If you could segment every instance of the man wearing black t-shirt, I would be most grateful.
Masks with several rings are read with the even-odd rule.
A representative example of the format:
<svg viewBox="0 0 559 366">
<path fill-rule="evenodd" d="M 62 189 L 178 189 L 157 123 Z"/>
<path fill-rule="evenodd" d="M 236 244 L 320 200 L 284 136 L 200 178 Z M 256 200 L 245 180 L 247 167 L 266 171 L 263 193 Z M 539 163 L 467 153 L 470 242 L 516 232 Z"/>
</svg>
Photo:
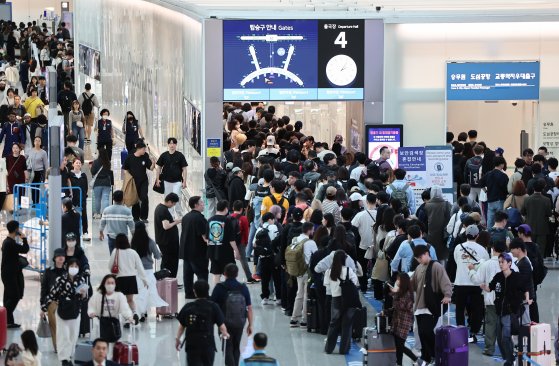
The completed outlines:
<svg viewBox="0 0 559 366">
<path fill-rule="evenodd" d="M 173 137 L 168 139 L 168 151 L 161 154 L 156 164 L 156 170 L 155 185 L 158 186 L 164 183 L 164 195 L 166 196 L 172 192 L 180 196 L 182 187 L 182 189 L 186 188 L 187 170 L 188 164 L 183 154 L 177 150 L 177 139 Z M 182 213 L 182 208 L 178 202 L 175 208 L 178 214 Z"/>
<path fill-rule="evenodd" d="M 132 214 L 135 221 L 141 220 L 146 224 L 148 221 L 149 206 L 148 195 L 148 191 L 149 181 L 146 169 L 153 170 L 155 163 L 146 152 L 146 146 L 144 142 L 140 141 L 136 145 L 136 151 L 132 154 L 128 155 L 123 165 L 123 169 L 128 171 L 134 179 L 139 200 L 132 208 Z"/>
<path fill-rule="evenodd" d="M 169 193 L 165 198 L 165 202 L 158 205 L 155 210 L 154 215 L 154 225 L 156 242 L 160 248 L 162 253 L 162 257 L 161 268 L 167 268 L 171 273 L 171 277 L 177 277 L 179 254 L 179 234 L 177 226 L 183 219 L 174 219 L 170 211 L 180 199 L 175 193 Z"/>
<path fill-rule="evenodd" d="M 227 200 L 222 200 L 217 203 L 216 210 L 216 214 L 209 219 L 207 228 L 208 248 L 207 255 L 211 262 L 210 273 L 214 275 L 214 283 L 218 283 L 226 265 L 230 263 L 235 263 L 235 259 L 240 259 L 240 254 L 237 247 L 235 239 L 235 229 L 233 224 L 233 220 L 227 217 L 229 204 Z"/>
<path fill-rule="evenodd" d="M 193 285 L 193 280 L 195 274 L 198 279 L 208 280 L 209 273 L 208 268 L 207 248 L 208 248 L 206 231 L 208 223 L 203 214 L 204 208 L 204 200 L 199 196 L 192 196 L 188 203 L 191 211 L 182 218 L 182 230 L 180 240 L 180 258 L 183 259 L 183 280 L 185 292 L 185 297 L 188 299 L 194 298 Z"/>
</svg>

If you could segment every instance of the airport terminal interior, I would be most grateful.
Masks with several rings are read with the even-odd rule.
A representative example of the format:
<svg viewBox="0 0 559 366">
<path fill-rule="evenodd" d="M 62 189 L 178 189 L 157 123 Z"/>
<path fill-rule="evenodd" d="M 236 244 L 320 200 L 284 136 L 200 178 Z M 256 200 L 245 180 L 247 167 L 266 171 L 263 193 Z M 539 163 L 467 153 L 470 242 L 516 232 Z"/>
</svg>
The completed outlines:
<svg viewBox="0 0 559 366">
<path fill-rule="evenodd" d="M 506 338 L 505 326 L 496 326 L 495 300 L 481 295 L 480 285 L 488 284 L 510 257 L 494 257 L 491 278 L 475 284 L 468 269 L 462 272 L 470 285 L 458 282 L 447 313 L 422 340 L 417 319 L 436 318 L 427 308 L 406 308 L 410 318 L 402 342 L 414 353 L 397 362 L 395 338 L 379 324 L 391 310 L 385 298 L 402 267 L 392 266 L 382 247 L 389 237 L 405 234 L 397 222 L 421 229 L 449 284 L 459 281 L 461 264 L 479 270 L 501 243 L 516 256 L 527 229 L 542 250 L 536 265 L 530 257 L 530 273 L 517 291 L 536 300 L 525 281 L 537 289 L 538 318 L 528 309 L 520 319 L 533 331 L 524 359 L 514 352 L 515 365 L 555 365 L 559 360 L 559 290 L 557 283 L 559 267 L 559 174 L 556 170 L 559 153 L 559 2 L 548 0 L 451 0 L 246 0 L 6 0 L 0 2 L 0 200 L 0 236 L 3 258 L 11 241 L 8 222 L 17 220 L 32 249 L 23 257 L 2 259 L 0 329 L 0 362 L 14 366 L 70 365 L 94 359 L 92 341 L 100 336 L 99 318 L 91 320 L 91 333 L 70 337 L 55 350 L 51 337 L 37 337 L 38 353 L 29 352 L 22 339 L 42 326 L 41 281 L 70 229 L 60 222 L 63 212 L 50 205 L 70 199 L 85 215 L 76 233 L 90 265 L 90 285 L 95 293 L 105 276 L 113 271 L 107 234 L 99 236 L 103 209 L 114 202 L 108 196 L 134 182 L 134 195 L 141 204 L 131 210 L 135 222 L 144 222 L 150 238 L 156 238 L 156 209 L 170 192 L 177 192 L 179 209 L 170 209 L 164 227 L 175 221 L 179 233 L 189 232 L 180 219 L 191 210 L 189 199 L 200 195 L 206 220 L 214 215 L 219 198 L 240 200 L 251 231 L 248 242 L 256 242 L 255 230 L 261 226 L 267 198 L 280 211 L 270 220 L 302 221 L 326 232 L 328 251 L 347 251 L 357 286 L 352 286 L 362 305 L 363 321 L 338 322 L 341 329 L 352 324 L 354 335 L 321 332 L 316 304 L 316 284 L 305 277 L 313 250 L 301 244 L 305 273 L 298 278 L 287 271 L 288 242 L 278 255 L 285 268 L 270 264 L 289 299 L 281 301 L 273 278 L 270 298 L 262 300 L 263 263 L 256 269 L 254 253 L 246 252 L 252 277 L 243 271 L 241 256 L 230 260 L 239 266 L 239 281 L 247 284 L 253 315 L 252 335 L 244 329 L 239 346 L 241 365 L 324 366 L 388 365 L 451 366 L 512 364 L 508 351 L 486 344 L 487 327 Z M 124 345 L 109 344 L 106 364 L 96 360 L 88 365 L 240 365 L 236 360 L 226 359 L 218 329 L 213 326 L 216 349 L 214 363 L 188 363 L 185 349 L 176 350 L 179 322 L 175 316 L 161 317 L 153 306 L 137 321 L 120 318 Z M 168 158 L 177 178 L 156 192 L 157 171 L 145 166 Z M 468 253 L 454 261 L 457 236 L 483 244 L 485 261 Z M 176 280 L 177 295 L 176 312 L 195 300 L 185 292 L 183 273 L 187 260 L 179 259 Z M 96 161 L 114 174 L 102 200 L 93 185 L 101 170 L 91 173 Z M 449 321 L 453 331 L 467 327 L 463 343 L 439 345 L 439 332 Z M 278 362 L 253 360 L 256 333 L 267 334 L 266 354 Z M 491 233 L 503 211 L 508 213 L 509 232 L 498 241 Z M 45 180 L 46 169 L 58 170 L 69 160 L 83 162 L 80 174 L 61 168 L 62 174 Z M 79 190 L 89 192 L 82 200 L 52 191 L 84 183 Z M 292 320 L 293 303 L 305 303 L 309 319 Z M 22 266 L 24 293 L 5 321 L 3 315 L 23 287 L 18 278 Z M 437 345 L 431 361 L 423 343 L 437 333 Z M 187 167 L 169 157 L 169 145 L 184 155 Z M 304 296 L 289 289 L 293 280 L 309 287 Z M 130 349 L 136 344 L 139 354 L 117 357 L 117 348 Z M 285 206 L 272 195 L 287 183 Z M 144 286 L 138 278 L 138 285 L 117 281 L 117 290 Z M 409 244 L 408 260 L 414 265 L 417 245 Z M 425 278 L 425 265 L 420 264 L 413 284 Z M 144 149 L 149 160 L 139 160 L 132 151 Z M 147 167 L 147 183 L 133 175 Z M 456 263 L 455 278 L 448 279 L 449 262 Z M 334 352 L 325 352 L 328 336 L 336 345 Z M 78 150 L 68 146 L 68 136 L 76 137 Z M 372 224 L 364 237 L 359 220 Z M 534 283 L 543 266 L 548 270 L 538 285 Z M 504 172 L 510 187 L 494 177 Z M 335 304 L 331 313 L 351 313 Z M 521 336 L 513 335 L 510 344 L 522 344 Z M 348 352 L 337 352 L 349 337 Z M 437 282 L 435 295 L 447 298 Z M 465 325 L 456 309 L 466 309 Z M 217 286 L 210 272 L 210 293 Z M 367 340 L 375 331 L 381 342 Z M 370 198 L 379 206 L 368 211 Z M 382 209 L 392 213 L 372 217 Z M 37 136 L 43 146 L 33 148 Z M 465 183 L 469 194 L 459 192 Z M 466 286 L 476 294 L 464 294 Z M 18 259 L 17 271 L 10 260 Z"/>
</svg>

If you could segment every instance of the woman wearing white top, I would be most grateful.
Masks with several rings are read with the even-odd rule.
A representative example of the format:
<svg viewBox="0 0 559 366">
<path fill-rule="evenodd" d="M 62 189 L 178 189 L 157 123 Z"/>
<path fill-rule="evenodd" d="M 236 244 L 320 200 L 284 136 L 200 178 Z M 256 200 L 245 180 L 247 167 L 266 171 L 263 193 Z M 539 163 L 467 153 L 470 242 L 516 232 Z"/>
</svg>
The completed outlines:
<svg viewBox="0 0 559 366">
<path fill-rule="evenodd" d="M 41 366 L 41 352 L 39 352 L 38 347 L 37 340 L 35 334 L 32 330 L 27 330 L 21 333 L 21 337 L 23 348 L 21 355 L 22 363 L 19 365 L 28 366 Z"/>
<path fill-rule="evenodd" d="M 109 262 L 109 270 L 116 274 L 116 290 L 123 293 L 126 297 L 129 306 L 134 313 L 133 317 L 136 325 L 139 323 L 139 318 L 136 312 L 136 307 L 134 301 L 134 295 L 138 294 L 138 289 L 136 276 L 139 276 L 146 288 L 148 284 L 142 262 L 138 254 L 131 247 L 128 238 L 125 234 L 118 234 L 115 239 L 115 249 L 111 254 Z M 112 271 L 114 263 L 118 266 L 118 273 Z"/>
<path fill-rule="evenodd" d="M 331 314 L 331 321 L 329 326 L 327 339 L 325 347 L 325 352 L 329 354 L 332 353 L 336 345 L 338 336 L 341 332 L 340 353 L 344 354 L 348 352 L 350 347 L 353 316 L 356 308 L 342 309 L 342 291 L 340 285 L 340 279 L 345 280 L 349 275 L 349 279 L 358 287 L 358 279 L 356 275 L 352 270 L 345 266 L 347 254 L 342 250 L 337 250 L 334 255 L 331 268 L 326 271 L 323 283 L 327 290 L 332 295 Z"/>
<path fill-rule="evenodd" d="M 133 313 L 128 304 L 125 295 L 120 292 L 116 291 L 116 276 L 112 274 L 108 274 L 103 279 L 96 292 L 89 301 L 88 306 L 88 314 L 90 318 L 101 317 L 110 317 L 118 319 L 120 315 L 131 323 L 134 321 L 133 317 Z M 102 338 L 103 331 L 100 332 Z"/>
</svg>

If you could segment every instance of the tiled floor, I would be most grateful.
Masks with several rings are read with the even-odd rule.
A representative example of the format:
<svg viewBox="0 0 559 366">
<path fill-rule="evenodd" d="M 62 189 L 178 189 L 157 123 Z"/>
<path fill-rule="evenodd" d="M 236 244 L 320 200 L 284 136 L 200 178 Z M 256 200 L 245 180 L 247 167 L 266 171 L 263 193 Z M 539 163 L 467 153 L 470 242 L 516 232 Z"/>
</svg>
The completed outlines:
<svg viewBox="0 0 559 366">
<path fill-rule="evenodd" d="M 289 318 L 282 314 L 278 306 L 267 306 L 263 308 L 259 301 L 260 285 L 250 285 L 250 290 L 254 303 L 255 324 L 254 330 L 268 332 L 269 340 L 268 352 L 279 360 L 282 365 L 295 366 L 320 365 L 322 366 L 361 365 L 361 356 L 358 345 L 354 345 L 349 356 L 327 355 L 323 352 L 324 336 L 315 334 L 309 334 L 304 329 L 289 329 Z M 177 320 L 168 320 L 156 321 L 153 311 L 147 322 L 140 326 L 137 333 L 137 342 L 140 354 L 140 365 L 185 365 L 184 356 L 175 351 L 174 342 L 177 326 Z M 37 273 L 25 271 L 26 284 L 25 295 L 15 314 L 16 321 L 22 324 L 22 329 L 36 329 L 39 318 L 39 277 Z M 551 270 L 538 293 L 542 321 L 552 323 L 555 330 L 559 311 L 559 289 L 556 282 L 559 272 Z M 107 271 L 108 245 L 95 239 L 86 246 L 86 252 L 92 268 L 92 281 L 95 286 Z M 481 349 L 477 346 L 470 346 L 470 365 L 496 365 L 500 361 L 481 355 Z M 40 339 L 40 349 L 43 354 L 43 365 L 55 365 L 59 364 L 49 339 Z M 19 341 L 20 331 L 8 331 L 8 343 Z M 151 192 L 151 211 L 160 200 L 161 196 Z M 369 325 L 375 313 L 374 307 L 369 305 Z M 91 233 L 98 233 L 98 221 L 93 221 Z M 223 364 L 220 351 L 218 352 L 215 365 Z M 179 292 L 180 306 L 184 305 L 183 292 Z M 404 365 L 411 365 L 410 361 L 405 358 Z M 114 166 L 120 166 L 120 162 L 115 162 Z M 124 331 L 124 337 L 128 336 L 128 331 Z M 181 265 L 178 273 L 183 273 Z M 243 341 L 243 347 L 246 343 L 246 337 Z M 116 152 L 113 157 L 120 157 Z"/>
</svg>

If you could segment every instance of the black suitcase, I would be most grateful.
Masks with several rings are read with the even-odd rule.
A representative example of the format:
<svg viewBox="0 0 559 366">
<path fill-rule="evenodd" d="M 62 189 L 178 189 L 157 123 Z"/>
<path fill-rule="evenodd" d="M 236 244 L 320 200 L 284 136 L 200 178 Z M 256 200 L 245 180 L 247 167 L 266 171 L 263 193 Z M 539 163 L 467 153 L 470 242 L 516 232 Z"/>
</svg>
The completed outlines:
<svg viewBox="0 0 559 366">
<path fill-rule="evenodd" d="M 307 332 L 318 332 L 319 328 L 318 313 L 318 307 L 317 300 L 313 298 L 309 298 L 308 300 L 307 298 L 307 311 L 306 315 L 307 319 Z"/>
<path fill-rule="evenodd" d="M 363 336 L 363 329 L 367 327 L 367 307 L 363 306 L 362 308 L 356 310 L 353 320 L 352 335 L 352 339 L 356 340 L 360 340 Z"/>
<path fill-rule="evenodd" d="M 377 332 L 380 334 L 386 334 L 390 333 L 390 328 L 389 317 L 384 315 L 377 314 L 375 318 Z"/>
</svg>

